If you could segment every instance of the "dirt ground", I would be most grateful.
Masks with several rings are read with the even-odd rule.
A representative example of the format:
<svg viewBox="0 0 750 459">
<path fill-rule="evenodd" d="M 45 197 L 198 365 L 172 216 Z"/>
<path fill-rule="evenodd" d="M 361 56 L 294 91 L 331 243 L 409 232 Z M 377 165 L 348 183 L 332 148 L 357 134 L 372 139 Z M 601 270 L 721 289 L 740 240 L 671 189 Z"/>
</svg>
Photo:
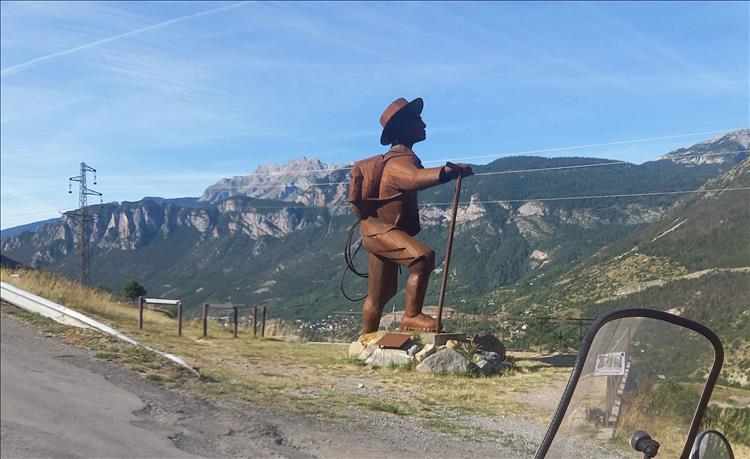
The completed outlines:
<svg viewBox="0 0 750 459">
<path fill-rule="evenodd" d="M 132 426 L 161 436 L 186 455 L 210 457 L 404 457 L 489 457 L 510 458 L 531 457 L 547 428 L 538 420 L 512 415 L 489 415 L 436 405 L 427 415 L 414 416 L 368 408 L 360 403 L 331 403 L 335 415 L 326 412 L 326 404 L 318 402 L 316 411 L 305 414 L 298 409 L 286 409 L 283 404 L 234 401 L 217 395 L 212 379 L 194 380 L 172 391 L 164 382 L 130 370 L 119 361 L 102 358 L 102 353 L 67 344 L 44 323 L 30 324 L 8 314 L 7 305 L 2 316 L 3 346 L 18 346 L 19 335 L 25 348 L 34 349 L 33 343 L 44 342 L 44 352 L 70 356 L 65 363 L 100 376 L 118 389 L 134 394 L 143 404 L 133 411 Z M 339 371 L 319 381 L 325 392 L 349 391 L 371 400 L 380 398 L 388 402 L 385 406 L 408 405 L 417 395 L 415 387 L 407 385 L 402 391 L 380 378 L 369 378 L 360 374 L 348 378 Z M 554 410 L 562 387 L 559 378 L 522 394 L 521 402 L 546 412 Z M 243 364 L 253 371 L 263 372 L 267 378 L 306 378 L 305 370 L 254 364 L 245 360 Z M 3 457 L 15 457 L 11 451 L 3 425 Z M 303 385 L 292 398 L 306 396 L 305 392 L 317 390 Z M 241 364 L 244 359 L 232 358 L 224 362 L 230 367 Z M 279 385 L 277 397 L 288 397 L 285 386 Z M 133 450 L 123 450 L 123 457 L 133 457 Z"/>
</svg>

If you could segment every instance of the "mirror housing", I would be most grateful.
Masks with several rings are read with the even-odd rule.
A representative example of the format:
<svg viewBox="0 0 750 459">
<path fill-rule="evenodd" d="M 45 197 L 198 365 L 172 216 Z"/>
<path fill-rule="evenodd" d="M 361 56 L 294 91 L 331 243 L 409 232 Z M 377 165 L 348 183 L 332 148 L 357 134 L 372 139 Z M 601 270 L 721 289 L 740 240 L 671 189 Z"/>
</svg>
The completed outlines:
<svg viewBox="0 0 750 459">
<path fill-rule="evenodd" d="M 730 443 L 723 434 L 715 430 L 707 430 L 697 435 L 690 455 L 690 459 L 734 459 L 734 455 Z"/>
</svg>

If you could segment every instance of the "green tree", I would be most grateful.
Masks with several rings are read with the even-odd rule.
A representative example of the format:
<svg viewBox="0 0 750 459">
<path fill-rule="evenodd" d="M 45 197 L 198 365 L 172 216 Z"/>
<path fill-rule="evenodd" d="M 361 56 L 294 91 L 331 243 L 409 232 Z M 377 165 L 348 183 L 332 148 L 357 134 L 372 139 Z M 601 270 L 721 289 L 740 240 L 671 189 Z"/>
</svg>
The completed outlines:
<svg viewBox="0 0 750 459">
<path fill-rule="evenodd" d="M 124 283 L 123 290 L 123 294 L 128 298 L 133 300 L 140 296 L 146 296 L 146 289 L 138 282 L 134 279 L 129 279 Z"/>
</svg>

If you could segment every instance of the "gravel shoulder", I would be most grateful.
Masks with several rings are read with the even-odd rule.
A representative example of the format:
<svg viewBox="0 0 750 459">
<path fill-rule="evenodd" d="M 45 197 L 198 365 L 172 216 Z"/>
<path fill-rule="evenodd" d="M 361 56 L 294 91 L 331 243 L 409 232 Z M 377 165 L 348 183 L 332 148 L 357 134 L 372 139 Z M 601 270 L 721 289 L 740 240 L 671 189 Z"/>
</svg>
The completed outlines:
<svg viewBox="0 0 750 459">
<path fill-rule="evenodd" d="M 161 383 L 147 380 L 116 362 L 99 359 L 88 349 L 66 344 L 56 337 L 44 333 L 41 328 L 2 313 L 2 457 L 283 457 L 296 458 L 319 457 L 396 457 L 488 457 L 511 458 L 530 457 L 544 433 L 544 426 L 538 423 L 508 416 L 487 418 L 445 412 L 440 415 L 467 429 L 480 429 L 493 434 L 474 439 L 469 435 L 424 428 L 407 417 L 352 408 L 345 418 L 302 415 L 273 408 L 215 401 L 165 389 Z"/>
</svg>

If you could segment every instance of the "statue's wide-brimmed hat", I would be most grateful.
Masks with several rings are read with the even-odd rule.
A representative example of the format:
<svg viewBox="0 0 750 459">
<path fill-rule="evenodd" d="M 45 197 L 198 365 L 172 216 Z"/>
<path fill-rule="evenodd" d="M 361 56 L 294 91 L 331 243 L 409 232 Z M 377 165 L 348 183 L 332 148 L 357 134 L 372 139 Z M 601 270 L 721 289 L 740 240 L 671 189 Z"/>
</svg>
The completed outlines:
<svg viewBox="0 0 750 459">
<path fill-rule="evenodd" d="M 393 133 L 395 124 L 407 114 L 420 115 L 423 109 L 423 98 L 416 98 L 410 102 L 403 98 L 398 98 L 387 106 L 380 118 L 380 123 L 383 128 L 380 141 L 382 145 L 387 145 L 392 143 L 394 139 Z"/>
</svg>

